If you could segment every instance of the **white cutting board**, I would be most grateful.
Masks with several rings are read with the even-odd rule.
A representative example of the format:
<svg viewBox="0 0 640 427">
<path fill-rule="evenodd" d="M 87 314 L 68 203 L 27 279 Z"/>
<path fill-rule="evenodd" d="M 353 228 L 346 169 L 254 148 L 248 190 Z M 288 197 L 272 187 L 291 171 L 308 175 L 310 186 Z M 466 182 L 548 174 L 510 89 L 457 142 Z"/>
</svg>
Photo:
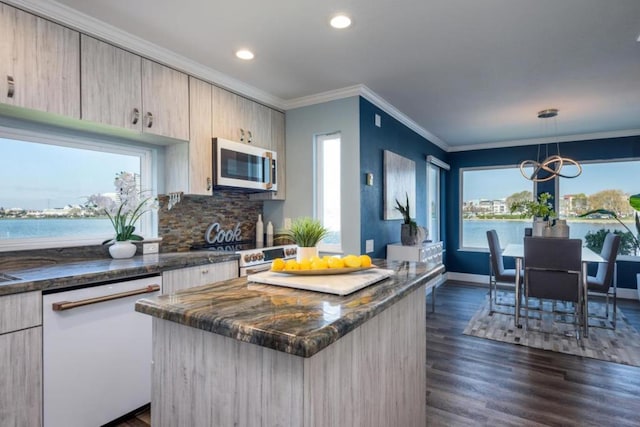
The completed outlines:
<svg viewBox="0 0 640 427">
<path fill-rule="evenodd" d="M 341 295 L 346 295 L 387 278 L 393 275 L 394 271 L 375 268 L 346 274 L 326 275 L 293 275 L 268 271 L 248 275 L 247 279 L 252 282 L 274 285 Z"/>
</svg>

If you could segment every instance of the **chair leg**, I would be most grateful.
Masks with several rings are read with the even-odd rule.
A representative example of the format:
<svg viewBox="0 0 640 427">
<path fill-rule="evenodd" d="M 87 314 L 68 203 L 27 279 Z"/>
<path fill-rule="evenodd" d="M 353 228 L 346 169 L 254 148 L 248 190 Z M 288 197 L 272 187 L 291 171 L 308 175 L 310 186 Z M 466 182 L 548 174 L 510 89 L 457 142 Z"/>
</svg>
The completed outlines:
<svg viewBox="0 0 640 427">
<path fill-rule="evenodd" d="M 616 329 L 617 315 L 617 286 L 614 282 L 613 289 L 613 318 L 612 323 L 614 331 Z"/>
</svg>

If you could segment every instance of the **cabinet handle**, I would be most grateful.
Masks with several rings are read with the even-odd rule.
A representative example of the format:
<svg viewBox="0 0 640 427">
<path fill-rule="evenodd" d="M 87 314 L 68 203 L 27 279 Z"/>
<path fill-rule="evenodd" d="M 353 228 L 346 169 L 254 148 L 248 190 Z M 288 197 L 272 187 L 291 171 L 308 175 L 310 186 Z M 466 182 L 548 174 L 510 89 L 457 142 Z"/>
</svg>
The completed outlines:
<svg viewBox="0 0 640 427">
<path fill-rule="evenodd" d="M 13 98 L 15 89 L 14 79 L 12 76 L 8 75 L 7 78 L 7 83 L 8 87 L 7 92 L 7 97 L 9 98 Z"/>
<path fill-rule="evenodd" d="M 132 117 L 132 124 L 136 125 L 138 123 L 140 116 L 140 112 L 138 108 L 134 108 L 133 110 Z"/>
<path fill-rule="evenodd" d="M 265 153 L 267 160 L 268 158 L 268 168 L 267 172 L 269 179 L 269 180 L 266 184 L 266 189 L 272 189 L 273 187 L 272 171 L 273 157 L 271 152 L 267 152 Z"/>
<path fill-rule="evenodd" d="M 252 141 L 252 132 L 249 130 L 247 131 L 248 135 L 248 141 L 246 142 L 251 143 Z"/>
<path fill-rule="evenodd" d="M 118 293 L 109 295 L 70 302 L 71 301 L 61 301 L 52 303 L 52 307 L 53 311 L 62 311 L 93 304 L 127 297 L 137 295 L 148 293 L 152 293 L 160 290 L 160 286 L 156 284 L 153 284 L 140 289 Z"/>
<path fill-rule="evenodd" d="M 209 272 L 208 268 L 207 270 L 203 270 L 202 269 L 201 274 L 205 275 L 203 274 L 208 274 Z"/>
<path fill-rule="evenodd" d="M 146 116 L 147 118 L 147 127 L 150 128 L 153 126 L 153 114 L 151 112 L 147 112 Z"/>
<path fill-rule="evenodd" d="M 209 177 L 207 177 L 206 182 L 206 187 L 207 191 L 210 191 L 212 188 L 212 179 Z"/>
<path fill-rule="evenodd" d="M 240 130 L 241 137 L 240 138 L 240 142 L 244 142 L 244 138 L 245 134 L 243 129 L 241 127 Z"/>
</svg>

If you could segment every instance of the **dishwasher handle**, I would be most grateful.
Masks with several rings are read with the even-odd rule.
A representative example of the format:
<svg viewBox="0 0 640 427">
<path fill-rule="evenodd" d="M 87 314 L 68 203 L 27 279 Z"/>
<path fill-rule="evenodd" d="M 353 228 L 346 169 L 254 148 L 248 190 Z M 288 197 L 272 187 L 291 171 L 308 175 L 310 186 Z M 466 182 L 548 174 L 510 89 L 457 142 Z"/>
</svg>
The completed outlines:
<svg viewBox="0 0 640 427">
<path fill-rule="evenodd" d="M 61 301 L 52 303 L 52 307 L 53 311 L 62 311 L 72 309 L 78 307 L 104 302 L 136 295 L 156 292 L 160 290 L 160 285 L 154 284 L 138 289 L 114 294 L 74 301 Z"/>
</svg>

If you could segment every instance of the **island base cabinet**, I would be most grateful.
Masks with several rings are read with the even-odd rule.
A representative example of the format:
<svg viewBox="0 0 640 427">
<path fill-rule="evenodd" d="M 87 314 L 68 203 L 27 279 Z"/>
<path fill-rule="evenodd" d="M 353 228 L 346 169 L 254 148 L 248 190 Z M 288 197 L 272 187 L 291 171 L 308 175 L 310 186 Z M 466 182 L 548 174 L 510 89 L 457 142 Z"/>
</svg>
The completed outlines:
<svg viewBox="0 0 640 427">
<path fill-rule="evenodd" d="M 354 427 L 426 426 L 426 347 L 425 288 L 421 286 L 401 300 L 313 356 L 305 358 L 244 342 L 158 318 L 153 319 L 154 334 L 151 414 L 153 427 L 184 425 L 195 426 L 229 425 L 252 426 Z"/>
</svg>

